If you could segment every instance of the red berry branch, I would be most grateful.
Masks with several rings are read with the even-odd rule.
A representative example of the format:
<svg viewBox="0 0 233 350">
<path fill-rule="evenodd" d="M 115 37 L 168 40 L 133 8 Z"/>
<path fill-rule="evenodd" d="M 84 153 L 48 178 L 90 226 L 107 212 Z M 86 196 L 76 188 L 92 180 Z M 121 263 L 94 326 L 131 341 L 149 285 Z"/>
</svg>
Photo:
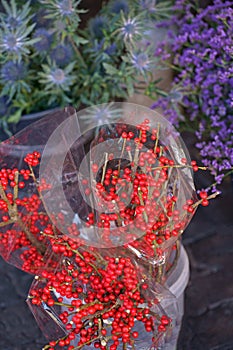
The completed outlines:
<svg viewBox="0 0 233 350">
<path fill-rule="evenodd" d="M 55 330 L 43 350 L 53 350 L 63 347 L 69 350 L 83 349 L 91 345 L 101 350 L 136 349 L 140 348 L 140 340 L 147 333 L 150 345 L 155 349 L 161 345 L 165 336 L 172 328 L 172 321 L 160 304 L 165 294 L 163 286 L 166 280 L 170 269 L 174 267 L 177 259 L 175 252 L 177 248 L 179 238 L 199 204 L 208 205 L 210 199 L 215 197 L 202 190 L 197 198 L 190 183 L 191 170 L 205 169 L 197 166 L 196 162 L 174 156 L 172 147 L 161 142 L 160 137 L 161 127 L 151 128 L 147 119 L 135 127 L 124 124 L 117 124 L 110 131 L 105 128 L 101 129 L 91 145 L 90 179 L 83 177 L 81 183 L 84 196 L 97 205 L 89 209 L 82 230 L 74 221 L 69 223 L 66 235 L 57 228 L 55 220 L 65 221 L 65 214 L 61 212 L 56 218 L 49 214 L 43 199 L 43 193 L 50 190 L 52 185 L 44 179 L 38 181 L 36 170 L 39 165 L 40 154 L 36 151 L 25 156 L 24 160 L 27 165 L 24 169 L 10 169 L 4 168 L 0 170 L 0 252 L 6 260 L 13 262 L 17 259 L 16 265 L 26 271 L 37 275 L 29 294 L 28 301 L 34 313 L 39 308 L 45 317 L 49 318 L 59 335 L 54 339 Z M 104 143 L 109 137 L 109 131 L 117 141 L 120 157 L 115 155 L 110 147 L 103 155 L 103 165 L 95 160 L 94 145 Z M 98 241 L 103 243 L 99 248 L 86 245 L 85 236 L 89 232 L 95 232 Z"/>
</svg>

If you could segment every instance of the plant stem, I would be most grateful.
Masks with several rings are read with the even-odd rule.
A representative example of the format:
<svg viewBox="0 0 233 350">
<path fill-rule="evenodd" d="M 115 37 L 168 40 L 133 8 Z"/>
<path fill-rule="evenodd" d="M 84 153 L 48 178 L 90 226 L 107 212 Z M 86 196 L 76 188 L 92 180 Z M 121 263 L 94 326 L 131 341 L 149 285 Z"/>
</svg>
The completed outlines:
<svg viewBox="0 0 233 350">
<path fill-rule="evenodd" d="M 36 238 L 25 225 L 19 215 L 18 216 L 17 205 L 16 207 L 14 203 L 12 206 L 8 199 L 4 190 L 1 183 L 0 184 L 0 195 L 5 202 L 7 203 L 10 220 L 6 223 L 17 223 L 24 232 L 29 240 L 38 250 L 42 255 L 44 253 L 46 249 L 44 245 L 37 240 Z M 15 196 L 18 192 L 19 191 L 14 189 L 14 194 Z M 16 187 L 17 186 L 18 188 L 18 185 L 14 186 Z M 0 226 L 4 226 L 6 225 L 2 225 Z"/>
<path fill-rule="evenodd" d="M 101 181 L 102 186 L 103 184 L 106 172 L 106 170 L 108 162 L 108 154 L 106 151 L 105 155 L 105 159 L 103 169 Z"/>
<path fill-rule="evenodd" d="M 183 164 L 185 165 L 180 164 L 177 164 L 173 165 L 169 165 L 157 166 L 151 169 L 152 170 L 160 169 L 169 168 L 191 168 L 192 170 L 192 166 L 191 165 Z M 206 167 L 198 166 L 198 169 L 203 170 L 207 170 L 208 168 Z"/>
<path fill-rule="evenodd" d="M 212 195 L 210 195 L 206 198 L 207 200 L 216 198 L 220 193 L 221 192 L 217 192 L 213 193 Z M 198 201 L 191 206 L 194 208 L 195 208 L 199 206 L 202 202 L 202 199 Z"/>
<path fill-rule="evenodd" d="M 158 123 L 158 128 L 156 138 L 154 149 L 154 153 L 156 154 L 156 150 L 158 145 L 159 137 L 160 127 L 160 123 Z"/>
</svg>

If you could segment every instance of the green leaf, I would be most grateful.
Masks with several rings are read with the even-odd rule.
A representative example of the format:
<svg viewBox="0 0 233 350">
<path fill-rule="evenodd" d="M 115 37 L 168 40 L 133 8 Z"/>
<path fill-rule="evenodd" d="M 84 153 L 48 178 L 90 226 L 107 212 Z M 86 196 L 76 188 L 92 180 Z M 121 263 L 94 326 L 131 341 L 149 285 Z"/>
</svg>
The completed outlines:
<svg viewBox="0 0 233 350">
<path fill-rule="evenodd" d="M 130 77 L 128 77 L 126 78 L 127 86 L 127 92 L 129 96 L 132 96 L 134 93 L 134 88 L 132 80 Z"/>
<path fill-rule="evenodd" d="M 87 96 L 81 95 L 80 96 L 81 102 L 85 105 L 90 105 L 91 103 L 91 101 L 87 98 L 85 97 Z"/>
<path fill-rule="evenodd" d="M 103 63 L 103 66 L 107 74 L 112 75 L 118 75 L 119 73 L 118 69 L 117 69 L 113 66 L 107 63 Z"/>
<path fill-rule="evenodd" d="M 79 45 L 83 44 L 87 44 L 89 41 L 80 36 L 76 35 L 73 35 L 73 39 L 77 46 L 79 47 Z"/>
<path fill-rule="evenodd" d="M 20 119 L 22 114 L 22 110 L 20 109 L 18 109 L 15 113 L 10 116 L 7 120 L 8 123 L 17 123 Z"/>
</svg>

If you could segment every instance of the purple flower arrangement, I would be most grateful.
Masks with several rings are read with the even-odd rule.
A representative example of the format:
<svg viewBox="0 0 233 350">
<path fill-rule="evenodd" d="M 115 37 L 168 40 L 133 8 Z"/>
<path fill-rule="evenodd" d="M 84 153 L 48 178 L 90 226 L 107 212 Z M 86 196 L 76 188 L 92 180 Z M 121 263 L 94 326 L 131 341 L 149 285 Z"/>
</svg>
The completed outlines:
<svg viewBox="0 0 233 350">
<path fill-rule="evenodd" d="M 156 91 L 160 96 L 153 106 L 154 108 L 160 106 L 172 123 L 182 131 L 190 131 L 195 133 L 197 139 L 196 144 L 204 165 L 209 168 L 216 181 L 213 188 L 222 182 L 223 177 L 233 172 L 233 5 L 233 1 L 214 0 L 212 4 L 204 9 L 198 7 L 196 1 L 176 0 L 174 7 L 175 15 L 169 23 L 175 25 L 177 30 L 170 33 L 169 44 L 162 43 L 155 53 L 165 58 L 164 63 L 169 56 L 169 63 L 176 71 L 171 91 L 167 94 L 161 91 Z"/>
</svg>

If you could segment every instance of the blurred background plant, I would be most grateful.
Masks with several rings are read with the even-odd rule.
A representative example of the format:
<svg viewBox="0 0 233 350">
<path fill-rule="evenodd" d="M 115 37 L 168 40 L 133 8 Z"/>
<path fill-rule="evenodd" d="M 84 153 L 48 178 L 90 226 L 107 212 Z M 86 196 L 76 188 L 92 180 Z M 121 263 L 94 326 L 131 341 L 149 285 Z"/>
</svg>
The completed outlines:
<svg viewBox="0 0 233 350">
<path fill-rule="evenodd" d="M 151 72 L 159 64 L 154 54 L 154 46 L 150 44 L 149 28 L 155 27 L 157 22 L 171 15 L 171 1 L 140 0 L 114 0 L 104 3 L 99 13 L 88 21 L 87 25 L 83 28 L 82 19 L 87 11 L 82 6 L 82 0 L 42 0 L 36 1 L 2 0 L 0 18 L 0 117 L 1 127 L 10 135 L 9 128 L 10 123 L 17 123 L 23 115 L 63 106 L 70 104 L 76 108 L 93 104 L 125 99 L 135 93 L 135 86 L 140 86 L 141 82 L 152 83 L 153 78 Z"/>
<path fill-rule="evenodd" d="M 197 0 L 190 1 L 184 0 L 176 0 L 174 6 L 174 16 L 164 24 L 167 27 L 174 25 L 176 30 L 170 33 L 170 41 L 161 42 L 155 53 L 162 58 L 164 65 L 172 67 L 175 73 L 171 89 L 168 93 L 159 89 L 153 83 L 148 86 L 148 94 L 156 101 L 153 106 L 155 108 L 160 107 L 171 122 L 182 132 L 188 132 L 195 136 L 196 154 L 209 169 L 214 178 L 213 190 L 221 183 L 224 177 L 233 173 L 233 1 L 214 0 L 208 7 L 202 8 Z"/>
</svg>

